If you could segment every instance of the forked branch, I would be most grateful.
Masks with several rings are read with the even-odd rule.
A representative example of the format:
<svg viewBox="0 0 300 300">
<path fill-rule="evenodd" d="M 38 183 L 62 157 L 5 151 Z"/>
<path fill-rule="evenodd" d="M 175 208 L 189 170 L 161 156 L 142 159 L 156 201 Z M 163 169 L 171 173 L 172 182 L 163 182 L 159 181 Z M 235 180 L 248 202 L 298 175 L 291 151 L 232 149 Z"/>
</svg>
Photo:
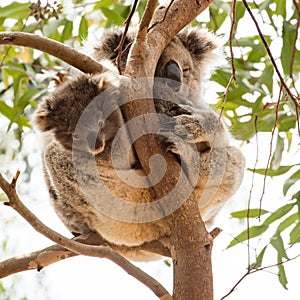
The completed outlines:
<svg viewBox="0 0 300 300">
<path fill-rule="evenodd" d="M 103 246 L 87 245 L 75 240 L 71 240 L 61 235 L 48 227 L 39 220 L 20 200 L 16 192 L 16 183 L 19 175 L 18 171 L 11 183 L 8 183 L 0 173 L 0 186 L 7 196 L 9 201 L 4 203 L 15 210 L 37 231 L 54 242 L 74 253 L 84 255 L 101 258 L 107 258 L 114 262 L 126 271 L 130 275 L 134 277 L 149 288 L 160 298 L 164 297 L 164 299 L 171 299 L 169 294 L 156 280 L 132 264 L 122 256 L 113 250 L 108 246 Z M 8 265 L 11 261 L 6 261 L 1 265 L 0 271 Z M 35 265 L 33 261 L 33 267 L 38 269 L 43 266 Z M 73 255 L 68 252 L 69 257 Z M 34 255 L 38 255 L 37 251 Z"/>
</svg>

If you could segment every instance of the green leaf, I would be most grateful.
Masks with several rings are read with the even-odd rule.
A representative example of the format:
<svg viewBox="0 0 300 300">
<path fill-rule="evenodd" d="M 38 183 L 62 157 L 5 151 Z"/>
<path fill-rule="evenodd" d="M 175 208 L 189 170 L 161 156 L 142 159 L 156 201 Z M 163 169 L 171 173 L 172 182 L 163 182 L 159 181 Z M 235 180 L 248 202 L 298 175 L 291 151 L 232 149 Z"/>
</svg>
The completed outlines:
<svg viewBox="0 0 300 300">
<path fill-rule="evenodd" d="M 72 33 L 73 31 L 73 22 L 66 20 L 62 34 L 61 38 L 61 42 L 65 42 L 64 41 L 72 39 L 73 35 Z"/>
<path fill-rule="evenodd" d="M 12 123 L 14 123 L 18 124 L 19 128 L 22 130 L 23 127 L 31 127 L 30 124 L 29 120 L 20 113 L 22 112 L 16 113 L 16 112 L 14 108 L 7 105 L 4 101 L 0 101 L 0 114 L 1 114 L 10 120 L 11 123 L 8 129 L 9 129 Z"/>
<path fill-rule="evenodd" d="M 124 19 L 118 14 L 113 10 L 109 9 L 105 7 L 101 7 L 101 10 L 106 18 L 107 18 L 108 27 L 114 24 L 120 24 L 122 23 Z"/>
<path fill-rule="evenodd" d="M 295 227 L 291 230 L 290 235 L 290 245 L 292 245 L 296 243 L 300 242 L 300 223 L 297 223 Z"/>
<path fill-rule="evenodd" d="M 283 24 L 282 32 L 283 44 L 281 54 L 281 60 L 283 69 L 285 74 L 289 75 L 290 71 L 290 67 L 293 50 L 294 46 L 294 42 L 296 37 L 296 24 L 293 25 L 289 22 L 284 21 Z"/>
<path fill-rule="evenodd" d="M 273 91 L 273 80 L 274 68 L 272 64 L 267 62 L 262 74 L 259 78 L 259 82 L 264 85 L 268 88 L 268 91 L 271 95 Z"/>
<path fill-rule="evenodd" d="M 88 35 L 88 23 L 85 17 L 83 16 L 82 16 L 79 26 L 79 38 L 81 41 L 86 39 Z"/>
<path fill-rule="evenodd" d="M 298 170 L 293 174 L 284 182 L 283 189 L 283 193 L 286 197 L 286 195 L 288 191 L 294 184 L 300 180 L 300 169 Z"/>
<path fill-rule="evenodd" d="M 296 165 L 288 166 L 279 166 L 277 170 L 273 170 L 269 168 L 267 172 L 267 176 L 273 177 L 274 176 L 278 176 L 283 174 L 287 172 L 293 167 L 300 164 L 294 164 Z M 247 169 L 252 172 L 254 172 L 261 175 L 265 175 L 265 169 L 249 169 L 251 168 Z"/>
<path fill-rule="evenodd" d="M 283 231 L 290 226 L 296 223 L 299 219 L 299 214 L 297 213 L 295 213 L 293 214 L 288 217 L 283 221 L 280 223 L 277 229 L 278 232 L 282 232 Z"/>
<path fill-rule="evenodd" d="M 296 203 L 290 203 L 288 204 L 283 206 L 279 208 L 268 217 L 263 223 L 263 225 L 269 225 L 275 221 L 279 219 L 288 213 L 294 207 Z"/>
<path fill-rule="evenodd" d="M 60 20 L 55 19 L 51 19 L 47 21 L 47 22 L 43 27 L 43 31 L 45 35 L 45 36 L 50 37 L 50 36 L 54 36 L 55 32 L 57 32 L 58 27 L 66 25 L 65 24 L 65 19 L 58 19 Z"/>
<path fill-rule="evenodd" d="M 284 264 L 280 264 L 279 266 L 278 264 L 278 268 L 279 272 L 278 270 L 279 281 L 283 287 L 283 288 L 287 289 L 287 285 L 288 283 L 286 275 L 284 266 L 282 265 Z"/>
<path fill-rule="evenodd" d="M 264 10 L 268 9 L 269 5 L 274 2 L 272 1 L 274 0 L 266 0 L 262 2 L 259 6 L 259 10 L 260 12 Z"/>
<path fill-rule="evenodd" d="M 261 225 L 259 226 L 253 226 L 250 228 L 245 230 L 233 239 L 227 247 L 228 248 L 232 247 L 239 243 L 247 240 L 258 236 L 260 235 L 268 229 L 268 226 L 266 225 Z"/>
<path fill-rule="evenodd" d="M 277 139 L 276 148 L 273 155 L 272 159 L 271 164 L 273 170 L 277 170 L 280 166 L 281 161 L 282 157 L 282 155 L 284 148 L 284 139 L 280 137 L 280 136 L 278 133 Z"/>
<path fill-rule="evenodd" d="M 15 115 L 14 113 L 14 109 L 6 104 L 4 101 L 0 101 L 0 113 L 10 120 L 11 121 L 13 121 Z"/>
<path fill-rule="evenodd" d="M 277 252 L 280 259 L 284 258 L 289 259 L 286 253 L 286 251 L 284 245 L 283 240 L 279 232 L 277 231 L 273 237 L 271 239 L 270 243 L 274 248 Z"/>
<path fill-rule="evenodd" d="M 245 12 L 245 7 L 243 3 L 241 2 L 236 2 L 236 20 L 237 22 L 244 16 Z"/>
<path fill-rule="evenodd" d="M 0 12 L 0 18 L 10 18 L 19 20 L 24 19 L 25 19 L 29 16 L 30 12 L 29 6 L 31 5 L 28 3 L 23 3 L 13 2 L 13 3 L 7 6 L 3 7 L 1 7 Z"/>
<path fill-rule="evenodd" d="M 278 0 L 274 1 L 276 2 L 276 8 L 275 13 L 278 15 L 282 16 L 283 19 L 287 18 L 286 17 L 286 1 Z"/>
<path fill-rule="evenodd" d="M 267 248 L 267 246 L 265 246 L 262 250 L 257 257 L 255 262 L 250 265 L 251 270 L 252 269 L 256 269 L 261 267 L 264 255 Z"/>
<path fill-rule="evenodd" d="M 263 215 L 267 213 L 269 213 L 269 211 L 257 208 L 258 209 L 249 209 L 238 211 L 232 212 L 231 215 L 233 218 L 237 218 L 241 219 L 246 218 L 255 218 L 259 216 L 259 215 Z"/>
</svg>

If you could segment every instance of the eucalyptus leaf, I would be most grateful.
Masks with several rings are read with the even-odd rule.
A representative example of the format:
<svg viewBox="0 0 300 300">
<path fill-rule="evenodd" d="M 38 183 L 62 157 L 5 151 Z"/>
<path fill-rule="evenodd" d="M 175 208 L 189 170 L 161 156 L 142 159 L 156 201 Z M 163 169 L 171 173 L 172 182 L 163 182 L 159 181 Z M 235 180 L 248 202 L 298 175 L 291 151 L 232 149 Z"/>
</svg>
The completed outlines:
<svg viewBox="0 0 300 300">
<path fill-rule="evenodd" d="M 230 248 L 236 245 L 237 244 L 247 240 L 258 236 L 265 232 L 268 228 L 270 226 L 265 225 L 262 225 L 258 226 L 253 226 L 248 229 L 247 229 L 242 232 L 231 241 L 227 248 Z"/>
<path fill-rule="evenodd" d="M 269 213 L 269 211 L 257 208 L 257 209 L 249 209 L 238 211 L 232 212 L 231 215 L 233 218 L 237 218 L 241 219 L 249 217 L 250 218 L 256 218 L 260 215 L 263 215 Z"/>
<path fill-rule="evenodd" d="M 284 195 L 286 195 L 288 191 L 295 183 L 299 182 L 300 178 L 300 169 L 298 170 L 289 177 L 284 183 L 283 187 L 283 191 Z"/>
</svg>

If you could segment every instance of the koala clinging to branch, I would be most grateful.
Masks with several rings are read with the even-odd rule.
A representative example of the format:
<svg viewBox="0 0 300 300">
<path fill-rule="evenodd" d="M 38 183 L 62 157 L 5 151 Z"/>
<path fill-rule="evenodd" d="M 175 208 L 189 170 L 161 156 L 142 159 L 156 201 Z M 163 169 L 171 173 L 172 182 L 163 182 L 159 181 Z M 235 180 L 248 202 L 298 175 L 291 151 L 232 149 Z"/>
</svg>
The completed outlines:
<svg viewBox="0 0 300 300">
<path fill-rule="evenodd" d="M 43 100 L 36 113 L 35 120 L 38 127 L 43 133 L 45 138 L 43 153 L 44 172 L 52 202 L 57 213 L 69 230 L 77 234 L 99 233 L 103 238 L 112 243 L 129 247 L 138 246 L 146 242 L 168 237 L 170 230 L 165 217 L 179 207 L 172 207 L 172 197 L 176 197 L 176 191 L 164 199 L 153 199 L 148 181 L 131 146 L 134 138 L 128 133 L 122 114 L 122 94 L 105 73 L 92 76 L 81 75 L 65 84 Z M 158 142 L 166 145 L 166 151 L 172 151 L 177 157 L 192 183 L 192 189 L 187 189 L 187 198 L 193 190 L 197 198 L 202 218 L 209 223 L 226 201 L 238 188 L 243 176 L 244 160 L 240 150 L 230 146 L 227 131 L 217 114 L 201 101 L 201 85 L 212 69 L 213 63 L 218 57 L 218 51 L 214 36 L 198 29 L 185 29 L 173 38 L 162 54 L 156 68 L 153 92 L 155 106 L 162 124 L 161 130 L 157 134 Z M 115 28 L 105 32 L 102 40 L 93 45 L 93 57 L 99 61 L 109 60 L 113 63 L 116 57 L 114 50 L 119 43 L 123 29 Z M 134 260 L 147 260 L 155 258 L 153 254 L 129 249 L 124 255 Z M 121 69 L 125 68 L 128 52 L 135 33 L 134 31 L 127 35 L 121 62 Z M 154 160 L 154 168 L 161 169 L 163 177 L 163 162 Z M 145 119 L 152 117 L 146 114 Z"/>
</svg>

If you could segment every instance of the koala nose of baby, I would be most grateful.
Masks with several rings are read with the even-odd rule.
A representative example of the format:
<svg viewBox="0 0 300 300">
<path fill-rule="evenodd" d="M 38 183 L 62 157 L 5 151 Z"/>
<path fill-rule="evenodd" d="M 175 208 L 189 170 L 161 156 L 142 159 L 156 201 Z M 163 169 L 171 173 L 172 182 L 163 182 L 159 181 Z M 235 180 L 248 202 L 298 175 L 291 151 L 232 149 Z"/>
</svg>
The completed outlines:
<svg viewBox="0 0 300 300">
<path fill-rule="evenodd" d="M 165 66 L 162 74 L 163 76 L 163 78 L 169 79 L 171 79 L 167 81 L 168 86 L 174 90 L 176 92 L 178 92 L 180 90 L 181 82 L 181 71 L 177 63 L 173 61 L 169 61 Z"/>
<path fill-rule="evenodd" d="M 94 155 L 101 153 L 104 149 L 104 143 L 101 138 L 100 138 L 98 133 L 94 132 L 90 132 L 87 137 L 87 141 L 89 149 L 90 149 L 91 153 L 96 154 Z"/>
</svg>

